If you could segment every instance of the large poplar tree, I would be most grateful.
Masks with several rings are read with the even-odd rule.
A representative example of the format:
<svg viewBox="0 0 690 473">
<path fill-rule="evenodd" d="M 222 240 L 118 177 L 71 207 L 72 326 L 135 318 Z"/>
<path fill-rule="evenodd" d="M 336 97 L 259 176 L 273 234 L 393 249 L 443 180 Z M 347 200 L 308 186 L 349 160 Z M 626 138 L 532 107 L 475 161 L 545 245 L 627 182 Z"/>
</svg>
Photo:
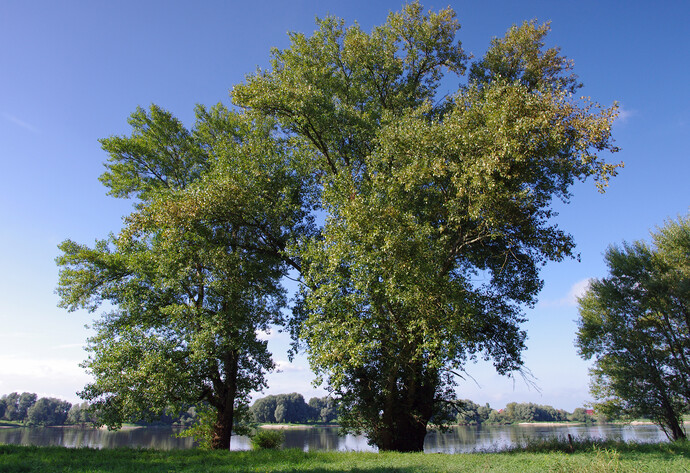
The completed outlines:
<svg viewBox="0 0 690 473">
<path fill-rule="evenodd" d="M 276 119 L 285 135 L 301 141 L 312 151 L 311 172 L 326 220 L 321 233 L 300 248 L 304 300 L 293 321 L 314 369 L 341 403 L 344 427 L 361 431 L 381 450 L 421 451 L 429 422 L 454 395 L 454 376 L 475 357 L 492 359 L 498 372 L 506 375 L 521 369 L 525 337 L 523 308 L 534 304 L 542 283 L 538 275 L 541 264 L 573 256 L 574 240 L 553 223 L 552 200 L 569 201 L 572 182 L 592 176 L 602 189 L 617 168 L 599 156 L 602 151 L 615 151 L 610 133 L 616 107 L 604 108 L 574 95 L 580 84 L 560 50 L 543 46 L 549 27 L 531 22 L 510 28 L 504 38 L 493 40 L 485 56 L 470 65 L 466 82 L 443 97 L 446 73 L 461 77 L 468 69 L 468 58 L 456 37 L 459 27 L 452 9 L 427 14 L 414 2 L 368 33 L 331 16 L 321 20 L 312 36 L 292 32 L 288 49 L 273 51 L 270 69 L 255 73 L 231 91 L 234 102 L 252 113 Z"/>
<path fill-rule="evenodd" d="M 286 246 L 309 224 L 304 215 L 309 206 L 302 201 L 302 180 L 297 174 L 289 144 L 275 136 L 274 128 L 267 120 L 253 120 L 218 106 L 210 110 L 198 107 L 195 127 L 190 131 L 168 112 L 154 106 L 148 112 L 140 108 L 131 116 L 132 136 L 114 136 L 100 141 L 110 157 L 101 180 L 115 197 L 135 199 L 135 211 L 127 217 L 122 231 L 90 247 L 67 240 L 61 244 L 59 294 L 63 308 L 97 310 L 105 301 L 108 311 L 94 324 L 95 334 L 88 342 L 89 359 L 83 365 L 95 378 L 80 394 L 98 411 L 100 422 L 115 428 L 125 421 L 196 406 L 203 411 L 201 428 L 213 448 L 228 448 L 238 409 L 246 407 L 250 393 L 265 386 L 264 373 L 274 367 L 265 342 L 257 338 L 257 332 L 281 321 L 285 297 L 280 281 L 288 266 L 298 263 L 284 254 Z"/>
</svg>

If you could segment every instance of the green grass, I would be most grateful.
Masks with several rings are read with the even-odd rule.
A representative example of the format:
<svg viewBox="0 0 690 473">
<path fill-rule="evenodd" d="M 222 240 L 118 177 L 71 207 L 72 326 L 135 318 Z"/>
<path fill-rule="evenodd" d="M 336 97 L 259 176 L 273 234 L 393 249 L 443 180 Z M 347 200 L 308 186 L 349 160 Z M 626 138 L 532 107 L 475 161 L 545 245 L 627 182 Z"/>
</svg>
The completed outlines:
<svg viewBox="0 0 690 473">
<path fill-rule="evenodd" d="M 638 472 L 679 472 L 690 471 L 690 443 L 658 444 L 589 443 L 576 441 L 574 453 L 568 452 L 569 445 L 557 442 L 533 444 L 525 449 L 502 453 L 444 454 L 419 454 L 340 452 L 303 452 L 299 450 L 220 452 L 197 450 L 158 451 L 154 450 L 122 449 L 99 450 L 86 448 L 74 449 L 59 447 L 33 447 L 9 445 L 0 445 L 0 473 L 29 472 L 70 472 L 74 473 L 117 472 L 167 473 L 172 472 L 262 472 L 285 473 L 349 472 L 366 473 L 389 472 L 407 473 L 420 472 L 569 472 L 613 472 L 617 473 Z"/>
</svg>

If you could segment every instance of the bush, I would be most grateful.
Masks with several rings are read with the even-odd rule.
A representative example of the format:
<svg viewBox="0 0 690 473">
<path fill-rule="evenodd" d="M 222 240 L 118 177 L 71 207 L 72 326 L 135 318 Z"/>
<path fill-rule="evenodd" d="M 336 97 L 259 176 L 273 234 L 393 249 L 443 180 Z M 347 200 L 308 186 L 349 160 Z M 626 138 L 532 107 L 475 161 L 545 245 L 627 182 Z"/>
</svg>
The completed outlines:
<svg viewBox="0 0 690 473">
<path fill-rule="evenodd" d="M 253 450 L 272 449 L 276 449 L 280 448 L 284 440 L 284 434 L 282 431 L 274 430 L 259 430 L 258 432 L 250 437 Z"/>
</svg>

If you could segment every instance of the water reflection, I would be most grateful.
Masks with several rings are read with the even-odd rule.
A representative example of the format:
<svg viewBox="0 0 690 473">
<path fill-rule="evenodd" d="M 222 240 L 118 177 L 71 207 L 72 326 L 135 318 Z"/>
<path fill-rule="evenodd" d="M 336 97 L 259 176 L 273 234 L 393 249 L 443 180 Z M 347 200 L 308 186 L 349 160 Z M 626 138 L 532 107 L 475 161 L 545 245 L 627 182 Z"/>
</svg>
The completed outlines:
<svg viewBox="0 0 690 473">
<path fill-rule="evenodd" d="M 110 431 L 103 429 L 72 427 L 23 427 L 0 429 L 0 443 L 25 445 L 79 447 L 104 448 L 112 448 L 129 446 L 140 448 L 152 448 L 166 450 L 192 448 L 194 444 L 192 438 L 176 438 L 175 435 L 179 430 L 168 428 L 139 428 L 123 429 L 119 431 Z"/>
<path fill-rule="evenodd" d="M 476 451 L 495 451 L 534 440 L 565 437 L 569 434 L 575 437 L 644 442 L 656 442 L 667 441 L 661 429 L 653 425 L 542 425 L 488 426 L 460 426 L 443 433 L 433 430 L 427 435 L 424 450 L 428 453 L 462 453 Z M 43 446 L 58 445 L 69 447 L 113 448 L 118 447 L 152 448 L 166 450 L 191 448 L 195 446 L 191 438 L 178 438 L 174 436 L 179 430 L 168 428 L 138 428 L 113 431 L 85 428 L 69 427 L 65 428 L 12 428 L 0 429 L 0 443 Z M 339 436 L 337 427 L 294 428 L 285 430 L 285 447 L 301 449 L 305 451 L 316 450 L 345 451 L 376 451 L 375 447 L 369 445 L 365 437 L 351 435 Z M 232 450 L 246 450 L 250 448 L 249 438 L 241 436 L 233 436 L 232 441 Z"/>
</svg>

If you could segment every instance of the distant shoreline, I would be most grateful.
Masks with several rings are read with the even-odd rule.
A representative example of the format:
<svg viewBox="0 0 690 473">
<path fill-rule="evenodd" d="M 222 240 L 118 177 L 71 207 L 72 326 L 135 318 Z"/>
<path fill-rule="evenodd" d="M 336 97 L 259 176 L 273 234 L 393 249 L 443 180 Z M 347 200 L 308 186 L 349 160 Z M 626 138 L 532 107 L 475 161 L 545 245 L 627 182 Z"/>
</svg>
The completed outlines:
<svg viewBox="0 0 690 473">
<path fill-rule="evenodd" d="M 341 427 L 337 424 L 260 424 L 259 427 L 263 429 L 282 430 L 302 430 L 315 428 L 320 427 Z"/>
</svg>

